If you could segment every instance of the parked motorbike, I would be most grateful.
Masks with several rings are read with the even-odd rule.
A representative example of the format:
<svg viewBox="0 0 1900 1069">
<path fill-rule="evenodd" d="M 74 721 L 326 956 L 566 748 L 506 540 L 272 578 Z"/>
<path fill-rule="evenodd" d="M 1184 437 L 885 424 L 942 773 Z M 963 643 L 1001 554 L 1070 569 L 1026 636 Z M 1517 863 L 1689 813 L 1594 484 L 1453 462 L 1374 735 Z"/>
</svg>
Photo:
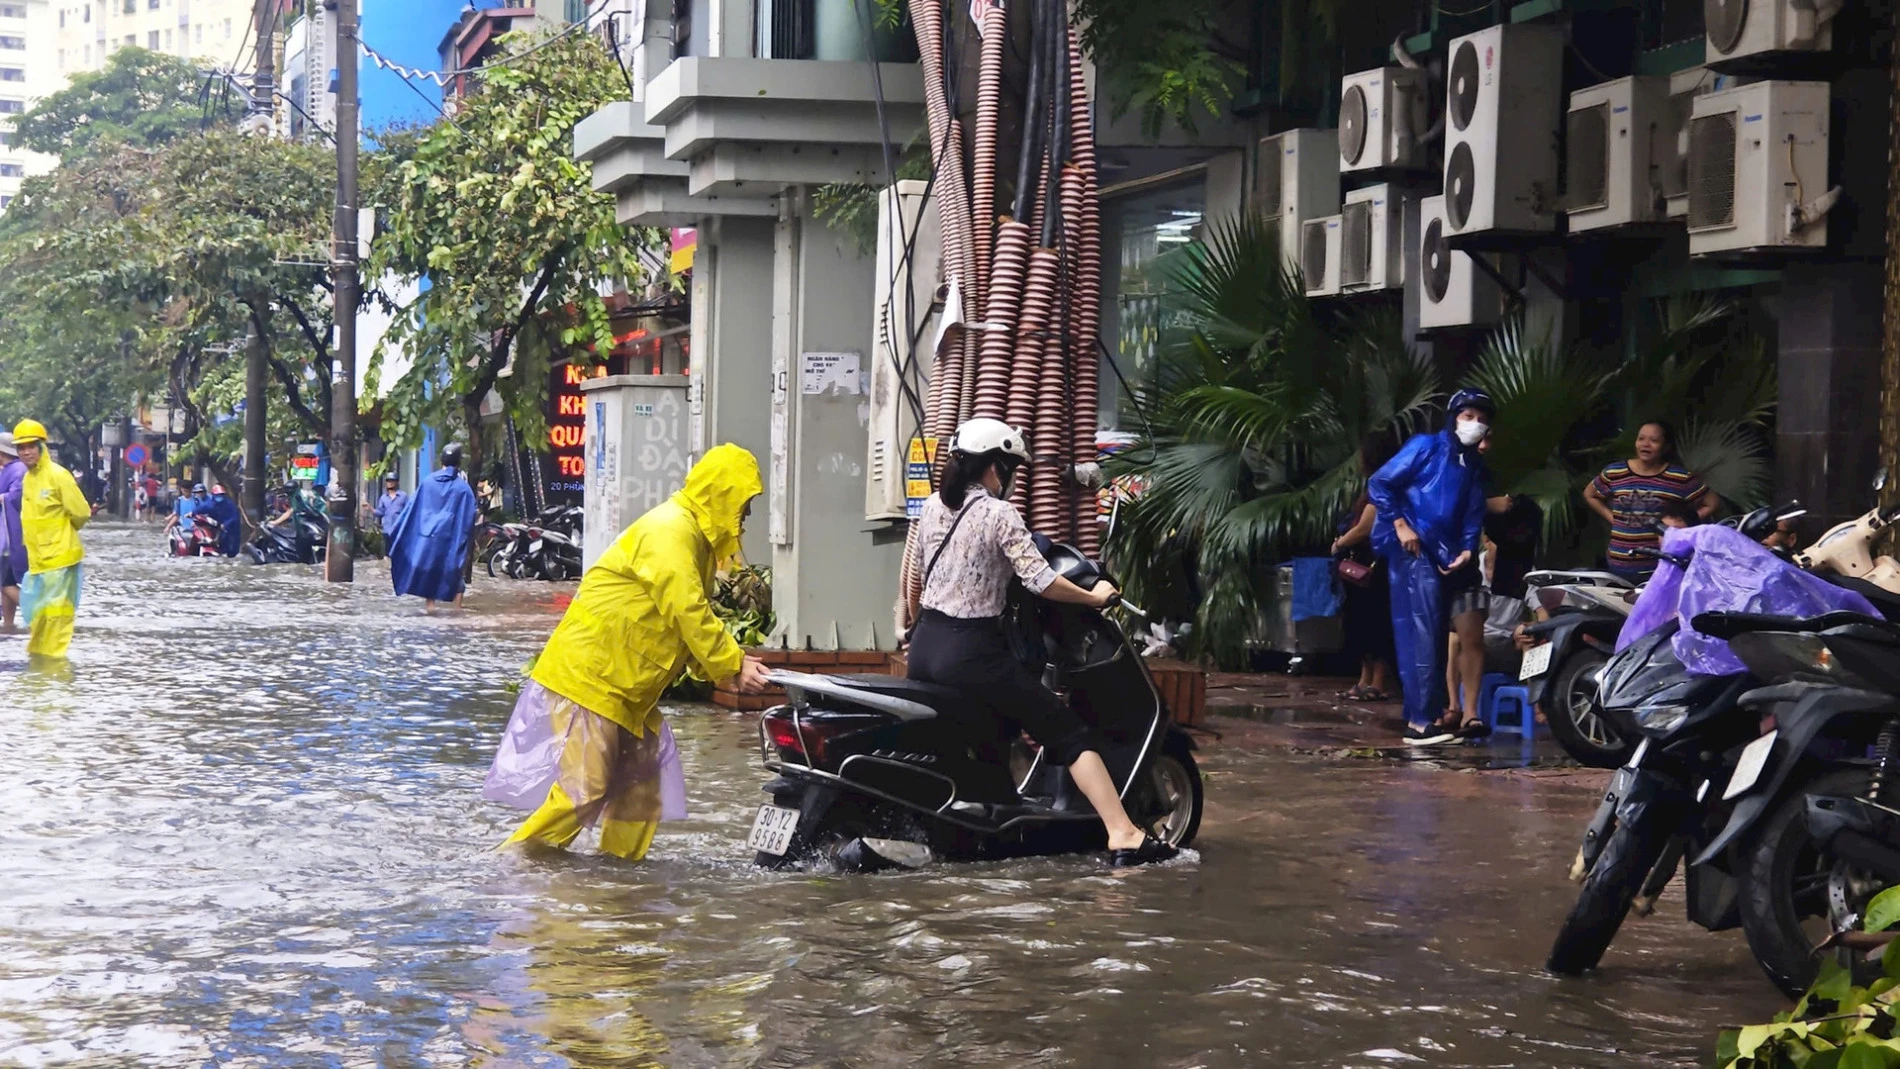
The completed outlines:
<svg viewBox="0 0 1900 1069">
<path fill-rule="evenodd" d="M 584 512 L 578 507 L 556 505 L 543 510 L 534 523 L 511 523 L 501 525 L 501 534 L 486 562 L 490 577 L 555 580 L 578 579 L 582 573 L 580 541 Z"/>
<path fill-rule="evenodd" d="M 182 523 L 172 527 L 168 535 L 169 553 L 175 557 L 203 557 L 219 555 L 218 541 L 221 525 L 210 516 L 194 514 L 188 524 Z"/>
<path fill-rule="evenodd" d="M 1756 722 L 1769 726 L 1741 752 L 1723 797 L 1734 805 L 1724 826 L 1704 854 L 1733 850 L 1741 887 L 1740 920 L 1755 958 L 1772 982 L 1793 998 L 1813 981 L 1818 968 L 1815 951 L 1837 933 L 1855 930 L 1871 895 L 1900 881 L 1900 724 L 1900 625 L 1855 613 L 1838 612 L 1805 621 L 1708 614 L 1694 621 L 1698 630 L 1728 637 L 1730 647 L 1758 676 L 1779 681 L 1743 696 Z M 1882 614 L 1900 616 L 1900 599 L 1888 594 Z"/>
<path fill-rule="evenodd" d="M 1541 610 L 1549 617 L 1527 626 L 1524 631 L 1538 644 L 1525 652 L 1518 674 L 1529 690 L 1531 702 L 1542 710 L 1553 736 L 1574 759 L 1587 766 L 1615 768 L 1627 760 L 1636 747 L 1638 736 L 1631 726 L 1607 716 L 1598 695 L 1598 675 L 1611 654 L 1639 590 L 1626 580 L 1607 571 L 1545 571 L 1528 574 L 1526 606 Z"/>
<path fill-rule="evenodd" d="M 762 764 L 776 776 L 763 787 L 771 801 L 760 807 L 748 839 L 758 865 L 773 869 L 816 862 L 854 871 L 923 864 L 933 857 L 965 859 L 1054 854 L 1098 848 L 1106 841 L 1101 821 L 1064 769 L 1004 730 L 983 708 L 980 680 L 969 680 L 969 691 L 885 676 L 840 676 L 774 672 L 792 700 L 764 712 L 760 722 Z M 1193 842 L 1202 817 L 1203 789 L 1190 736 L 1172 724 L 1151 676 L 1120 625 L 1104 611 L 1035 599 L 1034 616 L 1049 662 L 1045 679 L 1108 742 L 1104 758 L 1131 817 L 1156 839 L 1178 847 Z M 1068 546 L 1051 545 L 1045 554 L 1055 571 L 1086 589 L 1105 576 L 1100 566 Z"/>
<path fill-rule="evenodd" d="M 245 548 L 246 553 L 255 564 L 315 564 L 324 560 L 328 539 L 328 531 L 325 525 L 310 517 L 296 516 L 283 525 L 268 524 L 260 527 L 257 534 Z"/>
<path fill-rule="evenodd" d="M 1814 626 L 1787 617 L 1716 613 L 1696 618 L 1695 629 L 1726 640 L 1747 671 L 1723 676 L 1693 675 L 1676 657 L 1673 640 L 1681 625 L 1676 620 L 1636 640 L 1608 662 L 1599 674 L 1602 703 L 1608 714 L 1631 723 L 1642 739 L 1628 763 L 1618 770 L 1587 831 L 1571 872 L 1584 886 L 1552 949 L 1547 968 L 1563 974 L 1594 968 L 1630 910 L 1647 913 L 1686 855 L 1692 858 L 1685 877 L 1689 919 L 1714 931 L 1749 924 L 1748 911 L 1762 912 L 1753 826 L 1766 803 L 1736 802 L 1754 786 L 1763 759 L 1760 705 L 1782 693 L 1775 688 L 1757 689 L 1760 681 L 1784 676 L 1783 666 L 1742 656 L 1756 644 L 1746 633 L 1767 628 L 1804 632 Z M 1782 947 L 1757 947 L 1757 957 L 1779 984 L 1805 986 L 1811 941 L 1794 954 L 1784 932 Z M 1869 599 L 1885 613 L 1900 619 L 1900 597 L 1873 587 Z M 1810 733 L 1795 751 L 1804 754 Z M 1687 560 L 1663 557 L 1682 567 Z"/>
</svg>

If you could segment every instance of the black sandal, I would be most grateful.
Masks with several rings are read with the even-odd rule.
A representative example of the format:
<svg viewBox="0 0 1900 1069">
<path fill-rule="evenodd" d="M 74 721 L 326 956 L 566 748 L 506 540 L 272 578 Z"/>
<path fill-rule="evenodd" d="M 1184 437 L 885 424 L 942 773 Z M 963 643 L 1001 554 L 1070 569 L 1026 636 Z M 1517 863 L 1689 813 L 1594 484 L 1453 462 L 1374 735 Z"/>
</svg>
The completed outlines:
<svg viewBox="0 0 1900 1069">
<path fill-rule="evenodd" d="M 1109 850 L 1109 863 L 1112 868 L 1129 868 L 1169 861 L 1179 856 L 1179 850 L 1157 840 L 1150 836 L 1145 836 L 1138 848 Z"/>
<path fill-rule="evenodd" d="M 1459 738 L 1470 740 L 1477 740 L 1490 737 L 1493 733 L 1492 727 L 1480 718 L 1473 718 L 1464 722 L 1458 730 Z"/>
</svg>

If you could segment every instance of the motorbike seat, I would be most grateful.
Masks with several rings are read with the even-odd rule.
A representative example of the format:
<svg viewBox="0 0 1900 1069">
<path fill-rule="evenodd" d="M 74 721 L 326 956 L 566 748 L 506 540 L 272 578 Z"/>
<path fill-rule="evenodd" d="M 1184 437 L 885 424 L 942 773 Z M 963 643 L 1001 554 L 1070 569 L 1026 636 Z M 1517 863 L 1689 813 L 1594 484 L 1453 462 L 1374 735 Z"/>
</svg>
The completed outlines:
<svg viewBox="0 0 1900 1069">
<path fill-rule="evenodd" d="M 1896 594 L 1865 579 L 1826 572 L 1822 577 L 1832 584 L 1860 594 L 1873 604 L 1885 620 L 1900 622 L 1900 594 Z"/>
<path fill-rule="evenodd" d="M 874 674 L 844 674 L 830 676 L 831 679 L 843 682 L 853 688 L 916 702 L 932 709 L 943 715 L 949 715 L 963 699 L 959 692 L 953 688 L 903 677 Z"/>
<path fill-rule="evenodd" d="M 1842 610 L 1813 617 L 1799 617 L 1740 612 L 1709 612 L 1696 615 L 1690 623 L 1695 631 L 1711 637 L 1726 640 L 1751 632 L 1818 633 L 1837 627 L 1860 624 L 1869 624 L 1885 628 L 1889 626 L 1878 619 L 1860 613 Z"/>
</svg>

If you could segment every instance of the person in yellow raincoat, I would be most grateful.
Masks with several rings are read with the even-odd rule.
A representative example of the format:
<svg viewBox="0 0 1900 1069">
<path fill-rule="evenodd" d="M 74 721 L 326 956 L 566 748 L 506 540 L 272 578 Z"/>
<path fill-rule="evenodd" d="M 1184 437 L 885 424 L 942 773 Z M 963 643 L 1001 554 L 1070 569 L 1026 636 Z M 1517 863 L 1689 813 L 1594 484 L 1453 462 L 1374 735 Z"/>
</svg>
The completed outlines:
<svg viewBox="0 0 1900 1069">
<path fill-rule="evenodd" d="M 685 818 L 685 788 L 678 752 L 658 705 L 662 692 L 692 660 L 708 680 L 733 680 L 744 693 L 764 688 L 766 667 L 745 654 L 712 611 L 708 593 L 718 564 L 736 556 L 750 501 L 763 490 L 757 459 L 741 447 L 728 444 L 714 447 L 690 470 L 682 490 L 635 521 L 584 576 L 579 591 L 541 653 L 521 694 L 484 785 L 485 797 L 534 811 L 506 843 L 538 842 L 565 848 L 584 828 L 599 823 L 601 850 L 633 861 L 644 857 L 660 821 Z"/>
<path fill-rule="evenodd" d="M 52 460 L 46 447 L 47 432 L 41 423 L 26 418 L 14 427 L 14 445 L 26 469 L 22 487 L 21 526 L 28 553 L 28 572 L 21 596 L 21 612 L 29 629 L 28 656 L 62 658 L 68 653 L 80 598 L 84 550 L 77 533 L 92 516 L 91 507 L 70 472 Z"/>
</svg>

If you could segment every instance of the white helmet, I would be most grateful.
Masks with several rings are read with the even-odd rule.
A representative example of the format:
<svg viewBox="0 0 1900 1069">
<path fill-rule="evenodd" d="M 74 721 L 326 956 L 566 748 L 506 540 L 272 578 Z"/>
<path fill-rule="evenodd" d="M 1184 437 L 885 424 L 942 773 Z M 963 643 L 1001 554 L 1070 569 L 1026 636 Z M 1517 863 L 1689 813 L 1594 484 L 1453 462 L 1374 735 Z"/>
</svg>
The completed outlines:
<svg viewBox="0 0 1900 1069">
<path fill-rule="evenodd" d="M 999 420 L 987 418 L 975 418 L 962 423 L 954 433 L 950 444 L 951 452 L 974 456 L 996 452 L 1006 453 L 1024 462 L 1031 460 L 1025 434 Z"/>
</svg>

